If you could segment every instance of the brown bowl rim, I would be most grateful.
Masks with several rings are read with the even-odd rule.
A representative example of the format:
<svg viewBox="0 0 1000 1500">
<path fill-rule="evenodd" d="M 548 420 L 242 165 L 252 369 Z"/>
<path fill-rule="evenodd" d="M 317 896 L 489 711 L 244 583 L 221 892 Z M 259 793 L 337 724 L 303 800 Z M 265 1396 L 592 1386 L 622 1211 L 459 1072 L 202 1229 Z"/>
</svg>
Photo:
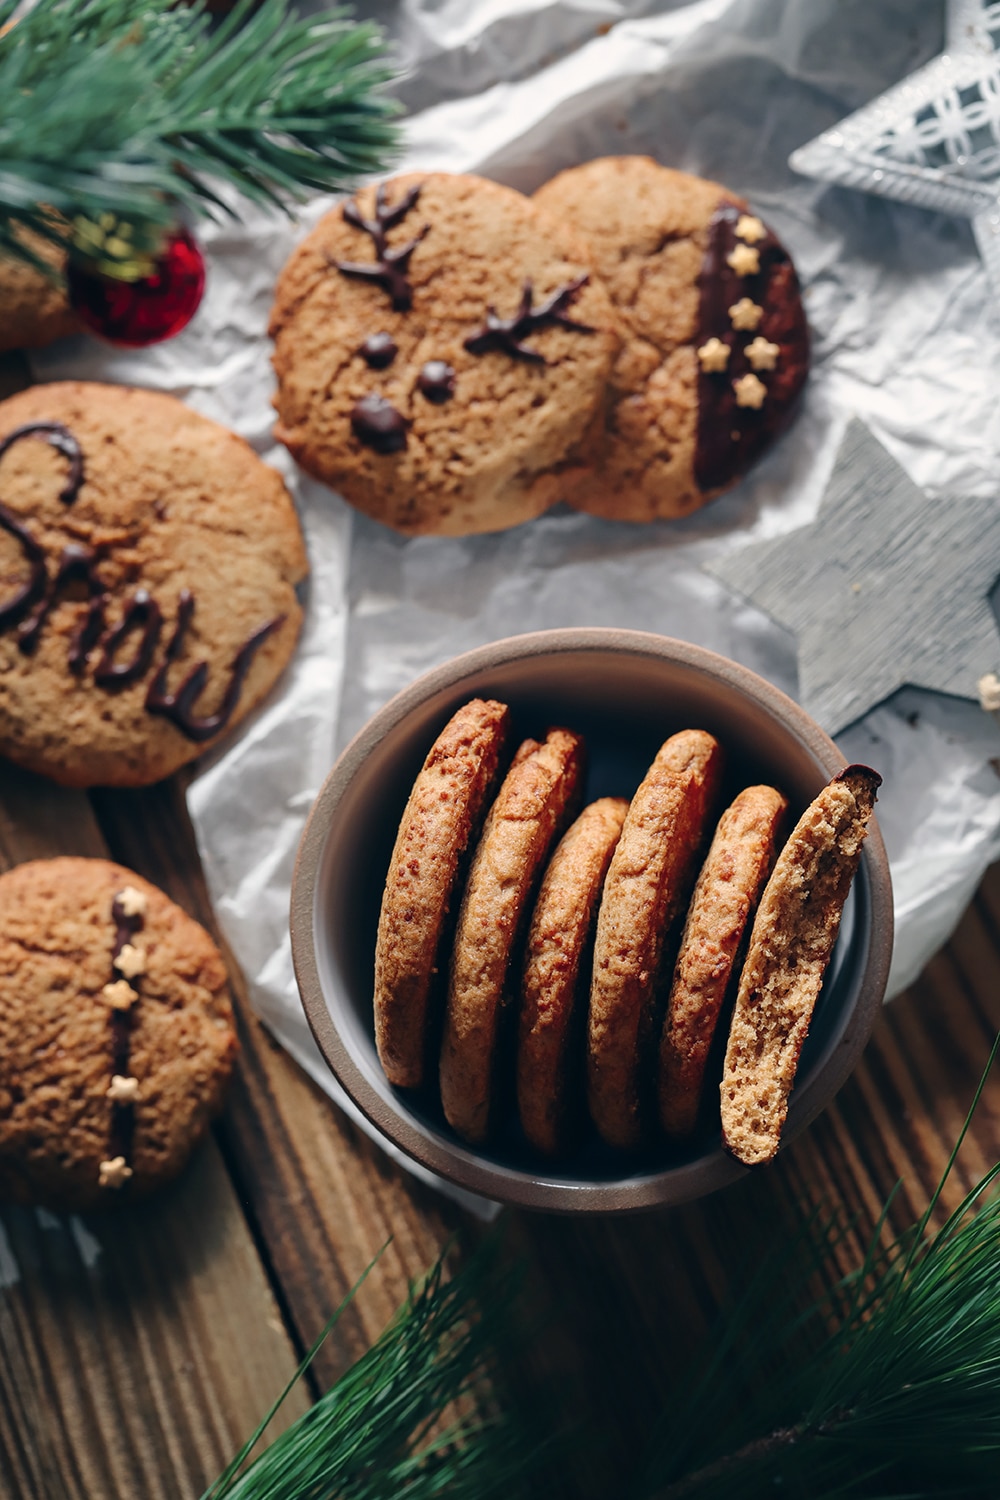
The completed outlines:
<svg viewBox="0 0 1000 1500">
<path fill-rule="evenodd" d="M 354 1104 L 381 1135 L 422 1167 L 467 1191 L 520 1207 L 560 1212 L 628 1212 L 683 1203 L 738 1180 L 750 1170 L 720 1149 L 689 1162 L 608 1182 L 569 1181 L 541 1168 L 535 1177 L 483 1157 L 457 1140 L 445 1141 L 402 1114 L 375 1090 L 355 1064 L 325 997 L 317 960 L 315 926 L 317 887 L 332 816 L 362 763 L 384 736 L 430 696 L 480 672 L 537 656 L 578 652 L 611 651 L 666 660 L 713 675 L 754 700 L 787 728 L 810 752 L 829 778 L 848 763 L 833 741 L 795 701 L 757 673 L 709 649 L 656 633 L 609 627 L 564 627 L 502 638 L 462 653 L 424 672 L 376 711 L 340 754 L 326 778 L 306 819 L 294 866 L 290 902 L 290 935 L 294 970 L 306 1018 L 327 1065 Z M 795 1092 L 781 1149 L 827 1106 L 851 1073 L 868 1040 L 884 996 L 892 954 L 893 899 L 888 858 L 877 820 L 871 819 L 863 853 L 871 906 L 871 923 L 857 999 L 836 1049 L 819 1071 Z"/>
</svg>

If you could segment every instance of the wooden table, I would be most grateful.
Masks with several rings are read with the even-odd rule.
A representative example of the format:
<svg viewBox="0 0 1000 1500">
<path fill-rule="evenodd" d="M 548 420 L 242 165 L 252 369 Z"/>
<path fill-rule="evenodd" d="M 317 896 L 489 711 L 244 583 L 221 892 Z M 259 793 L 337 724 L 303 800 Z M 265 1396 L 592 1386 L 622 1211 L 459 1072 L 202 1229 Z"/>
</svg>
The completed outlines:
<svg viewBox="0 0 1000 1500">
<path fill-rule="evenodd" d="M 18 1208 L 0 1208 L 0 1497 L 11 1500 L 196 1500 L 261 1417 L 336 1304 L 386 1239 L 392 1243 L 284 1413 L 287 1422 L 367 1346 L 448 1238 L 467 1223 L 459 1210 L 394 1167 L 300 1071 L 251 1015 L 238 967 L 229 960 L 243 1054 L 227 1108 L 211 1140 L 176 1184 L 150 1203 L 104 1216 L 63 1218 Z M 770 1167 L 723 1193 L 689 1207 L 629 1218 L 586 1221 L 510 1214 L 505 1253 L 523 1255 L 530 1273 L 526 1297 L 546 1312 L 545 1333 L 525 1347 L 516 1376 L 521 1389 L 541 1406 L 554 1389 L 575 1406 L 581 1426 L 601 1424 L 608 1442 L 578 1466 L 567 1456 L 563 1494 L 607 1496 L 685 1370 L 736 1269 L 815 1203 L 842 1204 L 859 1222 L 840 1250 L 847 1270 L 891 1186 L 902 1178 L 891 1219 L 899 1230 L 920 1214 L 954 1143 L 1000 1020 L 1000 866 L 988 874 L 955 937 L 913 988 L 884 1011 L 862 1063 L 831 1108 Z M 150 878 L 217 935 L 186 810 L 181 776 L 141 792 L 69 792 L 9 767 L 0 767 L 0 867 L 54 854 L 109 855 Z M 1000 1154 L 1000 1088 L 988 1088 L 943 1204 L 951 1206 Z M 0 396 L 24 380 L 20 366 L 0 361 Z"/>
</svg>

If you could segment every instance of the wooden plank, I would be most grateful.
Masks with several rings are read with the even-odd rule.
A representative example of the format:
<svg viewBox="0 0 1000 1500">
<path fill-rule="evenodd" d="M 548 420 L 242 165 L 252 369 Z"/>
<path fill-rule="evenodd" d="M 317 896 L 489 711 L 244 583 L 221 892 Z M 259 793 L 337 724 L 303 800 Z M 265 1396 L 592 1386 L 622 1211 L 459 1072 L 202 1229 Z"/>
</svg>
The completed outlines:
<svg viewBox="0 0 1000 1500">
<path fill-rule="evenodd" d="M 149 1202 L 81 1218 L 6 1206 L 0 1213 L 0 1468 L 13 1496 L 44 1500 L 77 1500 L 142 1494 L 152 1500 L 198 1495 L 254 1427 L 295 1367 L 295 1354 L 217 1146 L 209 1141 L 180 1180 Z M 86 795 L 61 789 L 9 766 L 0 771 L 0 866 L 57 853 L 103 856 L 107 851 Z M 309 1395 L 300 1388 L 286 1405 L 284 1423 L 307 1408 Z"/>
<path fill-rule="evenodd" d="M 281 1290 L 288 1319 L 304 1348 L 383 1245 L 387 1247 L 363 1297 L 350 1309 L 316 1363 L 318 1383 L 325 1386 L 378 1335 L 405 1296 L 410 1281 L 427 1270 L 464 1218 L 451 1202 L 423 1186 L 387 1159 L 328 1099 L 269 1036 L 251 1012 L 239 967 L 226 953 L 237 1007 L 242 1058 L 220 1133 L 227 1162 Z M 91 799 L 105 837 L 115 857 L 156 883 L 211 930 L 225 953 L 201 872 L 180 778 L 135 792 L 94 792 Z"/>
</svg>

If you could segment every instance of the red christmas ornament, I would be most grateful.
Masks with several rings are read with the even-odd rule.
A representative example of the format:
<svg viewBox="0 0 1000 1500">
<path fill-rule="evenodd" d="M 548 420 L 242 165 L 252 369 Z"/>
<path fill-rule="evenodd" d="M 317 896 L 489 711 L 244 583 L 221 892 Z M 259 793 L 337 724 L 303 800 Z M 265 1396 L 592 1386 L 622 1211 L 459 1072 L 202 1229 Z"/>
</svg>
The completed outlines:
<svg viewBox="0 0 1000 1500">
<path fill-rule="evenodd" d="M 87 328 L 108 342 L 133 347 L 143 347 L 175 336 L 189 321 L 201 302 L 205 280 L 204 258 L 194 238 L 186 228 L 180 228 L 170 235 L 150 274 L 137 280 L 117 279 L 98 269 L 93 262 L 71 252 L 66 269 L 69 303 Z"/>
</svg>

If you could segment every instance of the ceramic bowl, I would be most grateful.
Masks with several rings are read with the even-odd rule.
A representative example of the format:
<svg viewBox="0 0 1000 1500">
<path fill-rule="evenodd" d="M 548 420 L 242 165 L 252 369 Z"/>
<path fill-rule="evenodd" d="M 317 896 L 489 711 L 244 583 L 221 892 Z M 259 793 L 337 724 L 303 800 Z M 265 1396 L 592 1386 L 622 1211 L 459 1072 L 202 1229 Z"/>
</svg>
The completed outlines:
<svg viewBox="0 0 1000 1500">
<path fill-rule="evenodd" d="M 664 739 L 682 727 L 712 731 L 726 749 L 730 792 L 763 780 L 785 791 L 795 817 L 846 762 L 831 740 L 793 701 L 748 669 L 693 645 L 648 633 L 578 627 L 517 636 L 468 652 L 426 673 L 379 710 L 338 759 L 316 800 L 302 837 L 292 887 L 291 932 L 295 969 L 306 1015 L 330 1069 L 379 1134 L 426 1168 L 461 1187 L 503 1202 L 553 1211 L 621 1211 L 675 1204 L 717 1189 L 746 1173 L 722 1148 L 718 1124 L 707 1126 L 683 1146 L 666 1145 L 629 1157 L 593 1141 L 556 1168 L 531 1153 L 512 1119 L 489 1148 L 469 1148 L 448 1128 L 437 1102 L 394 1089 L 382 1074 L 374 1044 L 372 1004 L 373 956 L 381 893 L 399 820 L 415 777 L 436 735 L 459 705 L 475 696 L 501 699 L 513 710 L 515 736 L 540 735 L 554 723 L 578 730 L 586 736 L 589 759 L 587 797 L 632 794 Z M 822 1110 L 843 1083 L 866 1043 L 883 997 L 892 947 L 892 900 L 887 855 L 873 821 L 799 1067 L 783 1141 L 784 1145 Z"/>
</svg>

